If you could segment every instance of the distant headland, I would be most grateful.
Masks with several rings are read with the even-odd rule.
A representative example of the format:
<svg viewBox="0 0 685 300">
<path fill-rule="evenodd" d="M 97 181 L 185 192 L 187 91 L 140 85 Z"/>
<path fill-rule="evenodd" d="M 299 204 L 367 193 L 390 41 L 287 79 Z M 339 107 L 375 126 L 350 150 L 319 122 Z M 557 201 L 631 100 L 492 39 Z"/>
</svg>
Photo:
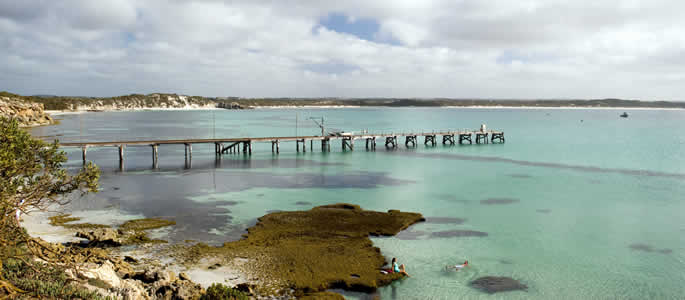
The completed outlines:
<svg viewBox="0 0 685 300">
<path fill-rule="evenodd" d="M 135 94 L 112 97 L 83 97 L 46 95 L 24 96 L 0 91 L 0 114 L 15 117 L 17 112 L 22 111 L 21 115 L 26 115 L 25 110 L 32 110 L 35 117 L 27 118 L 25 125 L 33 125 L 44 124 L 48 118 L 41 117 L 43 113 L 36 110 L 59 111 L 101 111 L 124 110 L 153 109 L 212 109 L 216 108 L 231 109 L 271 108 L 288 107 L 492 107 L 515 108 L 647 108 L 670 109 L 685 109 L 685 102 L 673 101 L 649 101 L 613 99 L 489 99 L 431 98 L 275 98 L 208 97 L 160 93 L 146 94 Z"/>
</svg>

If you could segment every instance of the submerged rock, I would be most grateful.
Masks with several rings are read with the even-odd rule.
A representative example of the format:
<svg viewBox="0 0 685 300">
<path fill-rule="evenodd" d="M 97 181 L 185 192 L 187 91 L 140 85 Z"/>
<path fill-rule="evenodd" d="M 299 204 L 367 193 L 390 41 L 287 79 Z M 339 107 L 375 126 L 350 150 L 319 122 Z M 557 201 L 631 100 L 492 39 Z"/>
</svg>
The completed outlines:
<svg viewBox="0 0 685 300">
<path fill-rule="evenodd" d="M 426 223 L 441 224 L 462 224 L 467 220 L 463 218 L 449 217 L 427 217 L 426 219 Z"/>
<path fill-rule="evenodd" d="M 528 286 L 519 282 L 519 281 L 509 277 L 485 276 L 486 277 L 481 277 L 475 280 L 470 283 L 471 286 L 478 289 L 490 294 L 500 292 L 512 291 L 519 290 L 527 290 Z"/>
<path fill-rule="evenodd" d="M 488 233 L 479 231 L 467 230 L 450 230 L 446 231 L 432 232 L 431 235 L 433 237 L 443 238 L 454 237 L 481 237 L 488 236 Z"/>
<path fill-rule="evenodd" d="M 262 295 L 274 295 L 285 292 L 301 297 L 307 294 L 338 288 L 348 290 L 370 292 L 378 288 L 402 277 L 400 273 L 382 274 L 379 270 L 387 263 L 379 248 L 373 246 L 369 236 L 387 236 L 394 235 L 413 224 L 424 220 L 420 214 L 391 210 L 387 212 L 365 211 L 357 205 L 347 204 L 336 204 L 316 207 L 307 211 L 275 212 L 259 218 L 256 225 L 248 229 L 248 233 L 243 240 L 225 243 L 222 247 L 213 247 L 203 244 L 196 245 L 177 255 L 192 264 L 205 257 L 222 257 L 225 265 L 237 257 L 247 258 L 240 267 L 250 272 L 252 278 L 258 278 L 255 293 Z"/>
<path fill-rule="evenodd" d="M 489 199 L 482 200 L 479 202 L 483 205 L 500 205 L 511 204 L 520 202 L 520 200 L 511 198 L 487 198 Z"/>
</svg>

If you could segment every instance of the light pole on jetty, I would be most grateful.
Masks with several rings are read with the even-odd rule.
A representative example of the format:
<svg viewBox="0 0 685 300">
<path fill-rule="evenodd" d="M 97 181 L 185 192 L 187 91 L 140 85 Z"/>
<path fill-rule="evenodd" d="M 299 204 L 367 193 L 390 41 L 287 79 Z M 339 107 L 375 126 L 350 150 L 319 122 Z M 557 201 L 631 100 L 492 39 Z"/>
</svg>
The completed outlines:
<svg viewBox="0 0 685 300">
<path fill-rule="evenodd" d="M 324 118 L 325 117 L 310 117 L 309 119 L 316 123 L 321 129 L 321 135 L 322 137 L 325 136 Z M 316 121 L 319 119 L 322 121 L 320 123 Z"/>
</svg>

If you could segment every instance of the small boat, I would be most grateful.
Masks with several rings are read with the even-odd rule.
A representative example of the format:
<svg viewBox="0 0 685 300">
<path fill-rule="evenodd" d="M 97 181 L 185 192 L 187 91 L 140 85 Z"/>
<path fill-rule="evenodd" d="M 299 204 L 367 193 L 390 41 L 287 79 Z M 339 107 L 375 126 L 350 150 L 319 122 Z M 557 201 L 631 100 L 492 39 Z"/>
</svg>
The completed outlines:
<svg viewBox="0 0 685 300">
<path fill-rule="evenodd" d="M 629 117 L 628 116 L 628 115 L 625 111 L 624 113 L 620 115 L 620 117 L 625 118 Z"/>
</svg>

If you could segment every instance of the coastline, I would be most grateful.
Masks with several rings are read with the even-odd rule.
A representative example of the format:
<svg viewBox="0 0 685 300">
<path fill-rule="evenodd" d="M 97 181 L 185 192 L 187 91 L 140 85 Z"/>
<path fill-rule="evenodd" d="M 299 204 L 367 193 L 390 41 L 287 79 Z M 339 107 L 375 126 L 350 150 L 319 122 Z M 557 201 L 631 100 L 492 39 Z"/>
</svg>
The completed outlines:
<svg viewBox="0 0 685 300">
<path fill-rule="evenodd" d="M 685 110 L 685 108 L 636 107 L 603 107 L 581 106 L 572 107 L 568 106 L 559 107 L 549 106 L 400 106 L 373 106 L 343 105 L 312 105 L 310 106 L 296 105 L 291 106 L 287 105 L 279 106 L 258 106 L 250 107 L 250 109 L 263 110 L 296 109 L 331 109 L 362 108 L 410 109 L 431 109 L 435 108 L 450 109 L 493 109 L 532 110 L 628 110 L 637 111 L 641 110 L 650 111 L 678 111 Z M 242 109 L 228 109 L 216 107 L 192 107 L 174 108 L 152 107 L 150 108 L 112 109 L 82 110 L 45 110 L 45 113 L 56 116 L 59 115 L 88 113 L 107 112 L 127 112 L 150 111 L 189 111 L 220 110 L 239 111 Z"/>
</svg>

